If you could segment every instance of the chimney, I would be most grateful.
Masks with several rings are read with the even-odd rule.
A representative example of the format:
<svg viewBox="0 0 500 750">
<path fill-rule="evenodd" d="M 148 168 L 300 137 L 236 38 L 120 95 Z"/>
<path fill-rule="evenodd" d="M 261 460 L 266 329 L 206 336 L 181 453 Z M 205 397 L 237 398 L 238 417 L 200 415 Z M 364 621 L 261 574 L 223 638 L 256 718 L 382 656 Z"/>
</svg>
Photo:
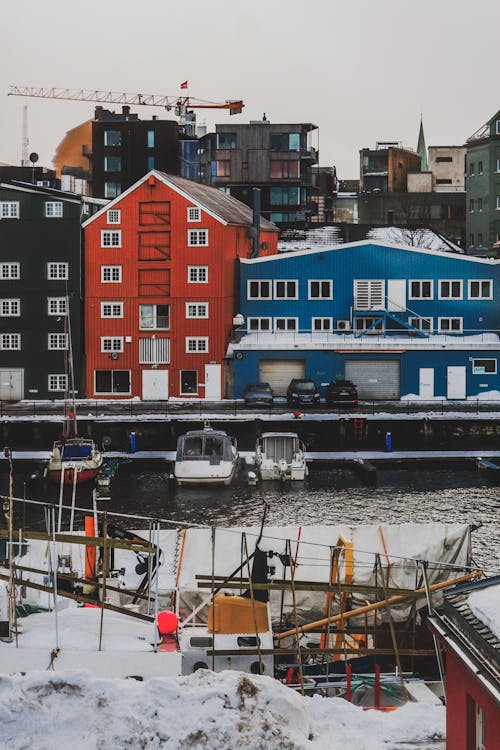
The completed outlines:
<svg viewBox="0 0 500 750">
<path fill-rule="evenodd" d="M 252 188 L 253 200 L 253 223 L 251 233 L 253 240 L 253 245 L 251 257 L 255 258 L 259 257 L 260 249 L 260 219 L 261 201 L 260 188 Z"/>
<path fill-rule="evenodd" d="M 123 105 L 122 108 L 122 114 L 125 115 L 129 115 L 130 113 L 130 106 L 126 105 Z"/>
</svg>

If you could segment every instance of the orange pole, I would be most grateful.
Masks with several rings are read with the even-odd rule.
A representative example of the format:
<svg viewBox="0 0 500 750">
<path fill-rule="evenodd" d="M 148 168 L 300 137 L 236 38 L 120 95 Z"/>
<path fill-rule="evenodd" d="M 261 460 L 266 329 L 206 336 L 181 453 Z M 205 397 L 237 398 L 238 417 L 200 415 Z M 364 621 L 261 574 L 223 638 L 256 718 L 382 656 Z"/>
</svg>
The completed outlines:
<svg viewBox="0 0 500 750">
<path fill-rule="evenodd" d="M 85 546 L 85 579 L 94 579 L 96 576 L 96 546 Z M 85 516 L 85 536 L 91 537 L 95 537 L 95 524 L 93 516 Z"/>
</svg>

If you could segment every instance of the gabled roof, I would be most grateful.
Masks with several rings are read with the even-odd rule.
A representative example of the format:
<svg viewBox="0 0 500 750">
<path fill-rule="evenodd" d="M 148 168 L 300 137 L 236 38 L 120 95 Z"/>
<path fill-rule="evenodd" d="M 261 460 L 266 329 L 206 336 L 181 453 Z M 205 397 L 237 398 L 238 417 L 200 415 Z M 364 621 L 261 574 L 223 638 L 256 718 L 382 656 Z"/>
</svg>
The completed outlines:
<svg viewBox="0 0 500 750">
<path fill-rule="evenodd" d="M 489 137 L 491 123 L 495 120 L 499 119 L 500 115 L 500 109 L 483 125 L 476 131 L 467 139 L 466 143 L 470 143 L 472 142 L 481 140 Z"/>
<path fill-rule="evenodd" d="M 253 214 L 251 208 L 219 189 L 192 181 L 188 179 L 156 170 L 152 170 L 109 203 L 100 211 L 95 214 L 83 224 L 84 227 L 102 215 L 104 211 L 117 206 L 123 198 L 132 192 L 152 175 L 190 201 L 204 210 L 215 219 L 226 225 L 237 225 L 250 227 L 253 222 Z M 261 229 L 267 231 L 279 231 L 278 227 L 273 223 L 261 217 Z"/>
</svg>

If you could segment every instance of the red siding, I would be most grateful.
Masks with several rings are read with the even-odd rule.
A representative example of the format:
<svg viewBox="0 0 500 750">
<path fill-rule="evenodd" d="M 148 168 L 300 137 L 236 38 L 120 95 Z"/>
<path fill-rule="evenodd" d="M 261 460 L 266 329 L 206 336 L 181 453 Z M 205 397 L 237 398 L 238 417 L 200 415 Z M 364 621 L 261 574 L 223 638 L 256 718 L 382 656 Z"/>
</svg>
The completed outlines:
<svg viewBox="0 0 500 750">
<path fill-rule="evenodd" d="M 200 222 L 187 222 L 187 207 L 196 205 L 158 179 L 150 177 L 113 205 L 122 212 L 120 225 L 108 225 L 106 211 L 85 227 L 85 314 L 87 381 L 87 397 L 95 397 L 94 374 L 96 370 L 129 370 L 131 374 L 131 393 L 116 396 L 142 396 L 142 370 L 152 367 L 139 363 L 139 337 L 167 337 L 170 341 L 170 364 L 158 364 L 156 369 L 169 371 L 169 391 L 163 398 L 180 396 L 180 370 L 197 370 L 199 384 L 205 381 L 204 366 L 209 363 L 222 363 L 232 333 L 232 319 L 235 312 L 235 258 L 249 257 L 252 247 L 249 228 L 223 224 L 202 209 Z M 140 331 L 139 326 L 139 304 L 170 304 L 170 331 Z M 109 352 L 101 353 L 101 336 L 124 336 L 124 351 L 114 359 Z M 208 302 L 209 319 L 186 319 L 186 303 L 190 301 Z M 207 353 L 186 353 L 186 336 L 209 336 L 209 349 Z M 101 301 L 123 302 L 123 319 L 101 319 Z M 101 283 L 101 265 L 118 265 L 122 267 L 122 283 Z M 188 229 L 208 229 L 209 246 L 187 247 Z M 103 229 L 121 229 L 121 248 L 101 247 L 101 233 Z M 192 266 L 208 266 L 208 283 L 188 283 L 188 268 Z M 261 232 L 261 242 L 269 246 L 261 253 L 267 255 L 277 253 L 277 232 Z M 155 224 L 154 206 L 160 205 L 164 218 Z M 204 397 L 204 388 L 199 388 L 195 396 Z M 147 211 L 141 204 L 151 203 Z M 221 367 L 221 386 L 223 390 L 223 372 Z"/>
</svg>

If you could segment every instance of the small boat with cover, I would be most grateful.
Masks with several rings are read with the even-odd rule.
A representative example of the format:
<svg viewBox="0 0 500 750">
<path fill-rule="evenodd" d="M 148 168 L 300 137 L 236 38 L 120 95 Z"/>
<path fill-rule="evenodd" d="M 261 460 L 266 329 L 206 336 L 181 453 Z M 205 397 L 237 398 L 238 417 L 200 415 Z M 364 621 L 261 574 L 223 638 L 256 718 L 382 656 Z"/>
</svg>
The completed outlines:
<svg viewBox="0 0 500 750">
<path fill-rule="evenodd" d="M 265 432 L 257 441 L 255 459 L 255 463 L 262 480 L 304 480 L 308 474 L 305 455 L 305 447 L 296 433 L 280 432 Z"/>
<path fill-rule="evenodd" d="M 239 467 L 239 455 L 237 451 L 236 441 L 221 430 L 215 430 L 206 424 L 204 429 L 191 431 L 180 437 L 177 442 L 177 451 L 174 469 L 174 475 L 178 485 L 191 484 L 211 484 L 230 485 L 236 475 Z"/>
</svg>

